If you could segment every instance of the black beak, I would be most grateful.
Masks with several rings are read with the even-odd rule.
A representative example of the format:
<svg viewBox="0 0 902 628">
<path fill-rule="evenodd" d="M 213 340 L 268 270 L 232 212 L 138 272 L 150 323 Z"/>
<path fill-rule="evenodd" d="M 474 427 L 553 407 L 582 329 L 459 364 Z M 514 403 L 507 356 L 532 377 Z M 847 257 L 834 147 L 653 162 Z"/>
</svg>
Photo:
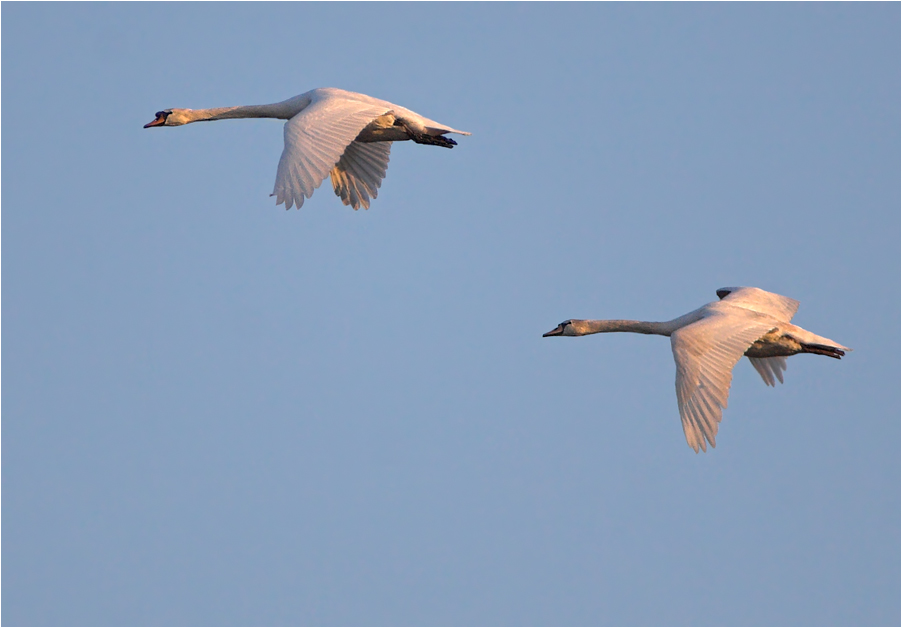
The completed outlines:
<svg viewBox="0 0 902 628">
<path fill-rule="evenodd" d="M 564 324 L 560 324 L 554 329 L 542 335 L 544 337 L 563 335 Z"/>
</svg>

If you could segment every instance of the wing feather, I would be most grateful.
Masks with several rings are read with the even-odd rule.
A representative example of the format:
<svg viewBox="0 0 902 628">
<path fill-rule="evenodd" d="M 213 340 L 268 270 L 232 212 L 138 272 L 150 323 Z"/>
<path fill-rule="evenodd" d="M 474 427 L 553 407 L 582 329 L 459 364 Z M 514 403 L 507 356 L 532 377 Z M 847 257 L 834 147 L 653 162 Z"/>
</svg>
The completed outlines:
<svg viewBox="0 0 902 628">
<path fill-rule="evenodd" d="M 687 414 L 688 422 L 691 428 L 691 432 L 694 444 L 696 442 L 696 452 L 699 445 L 705 452 L 707 447 L 704 435 L 707 430 L 700 412 L 695 401 L 687 405 Z M 685 432 L 685 424 L 684 429 Z M 687 440 L 688 443 L 688 435 Z"/>
<path fill-rule="evenodd" d="M 722 412 L 727 405 L 732 376 L 732 369 L 750 346 L 774 327 L 773 321 L 768 321 L 766 317 L 749 312 L 748 316 L 737 316 L 733 313 L 727 314 L 715 310 L 700 320 L 676 331 L 670 336 L 676 367 L 676 390 L 679 409 L 687 442 L 697 453 L 700 448 L 706 451 L 706 440 L 713 448 Z"/>
<path fill-rule="evenodd" d="M 783 374 L 787 367 L 786 359 L 782 356 L 777 357 L 763 358 L 748 358 L 756 370 L 768 386 L 775 386 L 776 382 L 784 383 Z"/>
<path fill-rule="evenodd" d="M 295 205 L 298 209 L 330 173 L 357 136 L 370 122 L 390 110 L 389 103 L 365 102 L 324 93 L 315 97 L 310 105 L 286 122 L 284 129 L 285 146 L 279 164 L 273 193 L 278 204 L 285 202 L 286 210 Z M 358 195 L 355 202 L 362 203 L 362 199 Z"/>
<path fill-rule="evenodd" d="M 357 209 L 362 206 L 365 210 L 369 208 L 370 199 L 376 199 L 382 181 L 386 174 L 392 142 L 375 142 L 365 143 L 356 141 L 350 143 L 346 150 L 330 173 L 334 191 L 341 198 L 343 203 Z"/>
<path fill-rule="evenodd" d="M 790 322 L 797 311 L 799 306 L 799 301 L 774 293 L 769 292 L 753 287 L 738 287 L 734 288 L 722 288 L 716 291 L 722 301 L 729 304 L 772 316 L 781 322 Z"/>
</svg>

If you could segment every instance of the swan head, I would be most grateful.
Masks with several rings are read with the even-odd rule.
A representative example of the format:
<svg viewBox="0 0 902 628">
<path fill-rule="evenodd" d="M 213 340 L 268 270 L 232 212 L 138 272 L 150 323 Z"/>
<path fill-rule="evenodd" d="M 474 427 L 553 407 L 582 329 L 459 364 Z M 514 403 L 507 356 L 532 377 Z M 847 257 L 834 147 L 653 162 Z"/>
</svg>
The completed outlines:
<svg viewBox="0 0 902 628">
<path fill-rule="evenodd" d="M 156 112 L 154 120 L 143 127 L 148 128 L 162 126 L 178 126 L 186 124 L 193 121 L 188 113 L 192 110 L 184 109 L 170 109 Z"/>
<path fill-rule="evenodd" d="M 585 335 L 588 330 L 585 327 L 585 321 L 577 320 L 567 320 L 558 325 L 556 328 L 544 334 L 543 337 L 558 336 L 576 336 Z"/>
</svg>

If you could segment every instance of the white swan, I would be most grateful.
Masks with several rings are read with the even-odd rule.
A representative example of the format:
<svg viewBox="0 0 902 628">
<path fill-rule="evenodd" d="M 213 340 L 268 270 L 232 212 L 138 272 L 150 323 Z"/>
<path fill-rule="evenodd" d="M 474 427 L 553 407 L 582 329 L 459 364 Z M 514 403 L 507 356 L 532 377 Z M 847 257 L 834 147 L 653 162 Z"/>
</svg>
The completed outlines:
<svg viewBox="0 0 902 628">
<path fill-rule="evenodd" d="M 272 118 L 288 120 L 284 128 L 284 149 L 279 163 L 273 195 L 289 209 L 295 204 L 299 209 L 326 177 L 330 175 L 335 192 L 347 206 L 369 208 L 370 198 L 375 198 L 387 169 L 392 141 L 412 140 L 418 143 L 452 148 L 457 142 L 443 136 L 448 133 L 469 134 L 431 120 L 403 107 L 365 95 L 334 88 L 318 88 L 276 104 L 205 109 L 166 109 L 155 114 L 155 119 L 143 127 L 178 126 L 194 122 L 238 118 Z"/>
<path fill-rule="evenodd" d="M 648 322 L 625 320 L 567 320 L 543 336 L 577 336 L 605 332 L 630 332 L 669 336 L 676 364 L 676 393 L 685 436 L 689 445 L 698 453 L 699 447 L 706 452 L 706 440 L 714 447 L 722 410 L 726 408 L 733 368 L 742 356 L 746 355 L 767 385 L 774 386 L 777 380 L 783 382 L 782 372 L 786 369 L 785 357 L 801 353 L 811 353 L 840 359 L 849 348 L 789 323 L 800 303 L 793 299 L 752 287 L 734 287 L 716 290 L 720 301 L 710 303 L 694 311 L 668 322 Z"/>
</svg>

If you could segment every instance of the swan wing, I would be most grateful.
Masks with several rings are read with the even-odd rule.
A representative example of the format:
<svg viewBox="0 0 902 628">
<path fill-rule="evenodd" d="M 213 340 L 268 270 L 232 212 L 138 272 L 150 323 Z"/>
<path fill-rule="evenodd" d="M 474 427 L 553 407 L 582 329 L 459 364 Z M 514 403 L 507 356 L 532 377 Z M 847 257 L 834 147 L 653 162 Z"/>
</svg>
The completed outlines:
<svg viewBox="0 0 902 628">
<path fill-rule="evenodd" d="M 362 142 L 352 141 L 330 173 L 334 190 L 345 205 L 349 205 L 356 210 L 362 207 L 368 210 L 370 199 L 376 199 L 382 179 L 386 176 L 392 142 Z"/>
<path fill-rule="evenodd" d="M 733 287 L 717 289 L 717 295 L 722 301 L 729 304 L 772 316 L 781 322 L 789 322 L 798 310 L 799 302 L 791 298 L 752 287 Z"/>
<path fill-rule="evenodd" d="M 328 94 L 315 96 L 311 104 L 286 122 L 284 129 L 284 148 L 279 164 L 273 193 L 278 204 L 285 203 L 286 209 L 290 209 L 293 203 L 299 209 L 328 175 L 360 132 L 372 121 L 391 110 L 384 105 L 335 96 Z"/>
<path fill-rule="evenodd" d="M 748 358 L 756 370 L 768 386 L 775 386 L 777 381 L 783 384 L 783 373 L 787 367 L 786 359 L 782 356 L 763 358 Z"/>
<path fill-rule="evenodd" d="M 733 367 L 753 343 L 776 326 L 765 317 L 750 313 L 746 316 L 713 311 L 703 319 L 672 332 L 671 341 L 676 367 L 676 393 L 685 436 L 688 444 L 698 453 L 699 447 L 706 452 L 706 440 L 713 448 L 723 408 L 727 407 Z"/>
</svg>

